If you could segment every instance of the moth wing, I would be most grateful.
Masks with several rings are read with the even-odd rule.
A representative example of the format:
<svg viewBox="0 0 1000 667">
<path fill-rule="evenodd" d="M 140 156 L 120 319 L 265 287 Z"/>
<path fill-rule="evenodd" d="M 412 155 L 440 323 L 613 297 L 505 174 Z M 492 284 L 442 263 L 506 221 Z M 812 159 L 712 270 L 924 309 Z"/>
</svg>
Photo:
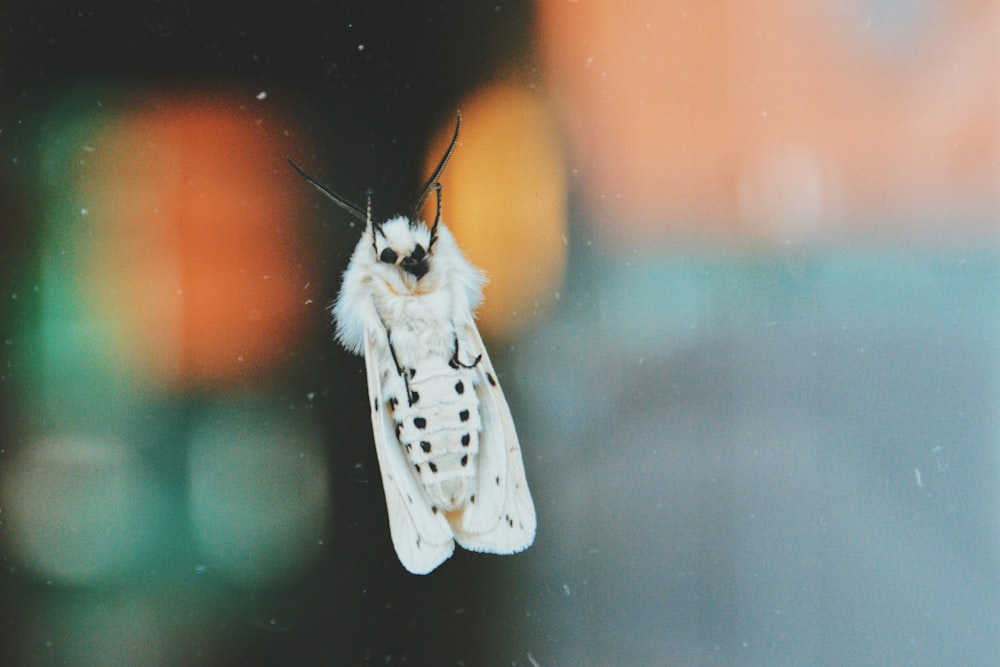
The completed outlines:
<svg viewBox="0 0 1000 667">
<path fill-rule="evenodd" d="M 365 338 L 365 360 L 370 407 L 376 451 L 386 502 L 391 538 L 399 560 L 408 571 L 415 574 L 429 573 L 451 556 L 454 550 L 454 538 L 451 527 L 442 515 L 434 513 L 396 437 L 394 422 L 384 400 L 381 365 L 388 362 L 372 332 L 367 332 Z"/>
<path fill-rule="evenodd" d="M 516 553 L 529 547 L 533 542 L 536 530 L 536 514 L 526 479 L 519 442 L 510 410 L 481 337 L 470 315 L 461 326 L 473 348 L 467 351 L 474 357 L 482 355 L 476 368 L 480 375 L 477 388 L 482 426 L 477 461 L 478 485 L 475 502 L 467 503 L 460 520 L 453 523 L 455 538 L 462 547 L 470 550 L 500 554 Z"/>
</svg>

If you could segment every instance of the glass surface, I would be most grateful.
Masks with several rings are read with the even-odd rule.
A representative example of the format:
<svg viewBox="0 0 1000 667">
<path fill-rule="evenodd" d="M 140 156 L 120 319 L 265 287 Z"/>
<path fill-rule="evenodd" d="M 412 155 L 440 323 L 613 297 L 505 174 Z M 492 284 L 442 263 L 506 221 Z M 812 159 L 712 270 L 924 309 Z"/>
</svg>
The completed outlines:
<svg viewBox="0 0 1000 667">
<path fill-rule="evenodd" d="M 643 2 L 209 3 L 203 6 L 137 2 L 122 10 L 6 2 L 0 17 L 0 665 L 983 665 L 1000 663 L 1000 458 L 1000 348 L 1000 119 L 997 3 L 869 0 L 727 4 Z M 372 433 L 364 361 L 337 345 L 329 307 L 365 226 L 300 179 L 285 157 L 362 210 L 369 189 L 376 221 L 410 210 L 450 137 L 460 109 L 461 139 L 440 183 L 443 220 L 471 261 L 490 276 L 478 321 L 515 422 L 539 525 L 534 545 L 516 556 L 457 551 L 429 575 L 409 574 L 395 554 Z"/>
</svg>

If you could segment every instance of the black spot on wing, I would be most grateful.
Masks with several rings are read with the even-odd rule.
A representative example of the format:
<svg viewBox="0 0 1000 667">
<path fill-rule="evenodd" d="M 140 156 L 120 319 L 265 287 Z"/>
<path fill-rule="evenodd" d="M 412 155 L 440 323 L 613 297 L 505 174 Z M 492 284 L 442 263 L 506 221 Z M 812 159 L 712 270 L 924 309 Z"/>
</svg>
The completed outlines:
<svg viewBox="0 0 1000 667">
<path fill-rule="evenodd" d="M 486 376 L 486 377 L 490 385 L 495 387 L 497 383 L 496 382 L 492 374 L 488 372 L 487 371 Z"/>
<path fill-rule="evenodd" d="M 464 409 L 466 410 L 462 410 L 459 414 L 459 417 L 462 422 L 468 421 L 470 414 L 468 409 Z"/>
<path fill-rule="evenodd" d="M 418 392 L 414 391 L 412 391 L 410 397 L 410 404 L 411 406 L 416 404 L 419 400 L 420 396 Z"/>
<path fill-rule="evenodd" d="M 461 459 L 460 463 L 463 467 L 467 465 L 468 461 L 468 455 L 464 455 Z"/>
<path fill-rule="evenodd" d="M 437 471 L 437 467 L 435 463 L 431 461 L 432 462 L 428 462 L 428 465 L 432 473 L 436 473 Z"/>
<path fill-rule="evenodd" d="M 464 393 L 464 385 L 463 383 L 460 379 L 455 385 L 455 389 L 456 393 L 460 395 Z"/>
<path fill-rule="evenodd" d="M 420 444 L 421 448 L 424 453 L 430 453 L 431 449 L 431 443 L 427 441 L 421 441 Z"/>
<path fill-rule="evenodd" d="M 414 417 L 414 426 L 420 429 L 425 429 L 427 425 L 426 419 L 422 417 Z"/>
<path fill-rule="evenodd" d="M 461 439 L 461 443 L 463 447 L 468 447 L 470 443 L 470 433 L 466 433 L 462 435 Z"/>
<path fill-rule="evenodd" d="M 379 402 L 378 397 L 375 397 L 373 401 L 373 411 L 377 413 L 379 409 Z"/>
</svg>

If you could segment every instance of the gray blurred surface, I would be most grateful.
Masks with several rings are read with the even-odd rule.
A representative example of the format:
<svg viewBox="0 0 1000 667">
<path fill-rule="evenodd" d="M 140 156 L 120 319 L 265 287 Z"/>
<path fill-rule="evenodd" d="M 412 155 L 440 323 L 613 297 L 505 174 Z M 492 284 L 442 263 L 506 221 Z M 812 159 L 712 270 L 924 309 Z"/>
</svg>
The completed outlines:
<svg viewBox="0 0 1000 667">
<path fill-rule="evenodd" d="M 531 589 L 544 602 L 522 626 L 539 641 L 533 655 L 543 664 L 903 665 L 999 664 L 1000 594 L 997 585 L 997 261 L 958 253 L 842 252 L 746 261 L 662 258 L 639 264 L 608 262 L 598 273 L 591 292 L 535 337 L 511 350 L 523 404 L 520 426 L 540 516 L 539 539 L 530 554 Z"/>
</svg>

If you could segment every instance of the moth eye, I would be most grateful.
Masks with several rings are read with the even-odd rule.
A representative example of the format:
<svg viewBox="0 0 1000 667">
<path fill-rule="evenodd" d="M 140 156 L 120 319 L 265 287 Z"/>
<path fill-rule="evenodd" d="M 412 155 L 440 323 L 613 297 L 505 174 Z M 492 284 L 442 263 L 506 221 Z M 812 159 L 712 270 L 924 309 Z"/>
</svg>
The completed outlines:
<svg viewBox="0 0 1000 667">
<path fill-rule="evenodd" d="M 410 256 L 414 261 L 418 262 L 422 260 L 425 256 L 426 252 L 422 245 L 417 244 L 413 251 L 411 252 Z"/>
<path fill-rule="evenodd" d="M 398 258 L 397 253 L 390 248 L 386 247 L 381 253 L 379 257 L 379 261 L 389 264 L 395 264 Z"/>
</svg>

